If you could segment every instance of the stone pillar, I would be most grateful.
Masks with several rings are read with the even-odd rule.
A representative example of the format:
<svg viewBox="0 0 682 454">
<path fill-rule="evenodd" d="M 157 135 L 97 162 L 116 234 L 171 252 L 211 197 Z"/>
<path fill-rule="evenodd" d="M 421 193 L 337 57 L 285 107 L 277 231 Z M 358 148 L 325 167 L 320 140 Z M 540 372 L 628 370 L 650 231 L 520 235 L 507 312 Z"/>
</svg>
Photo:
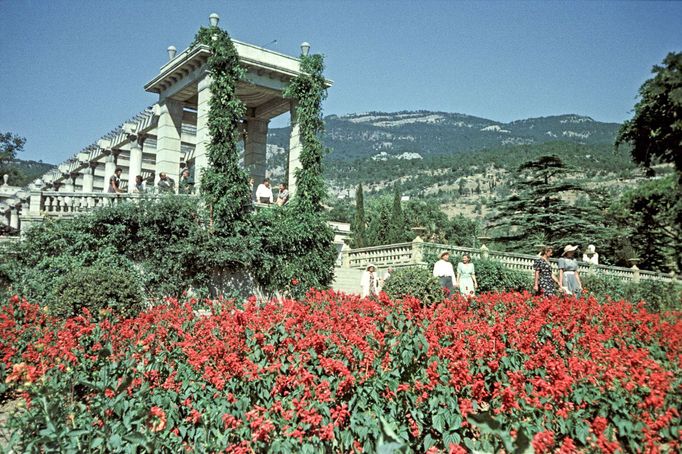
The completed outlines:
<svg viewBox="0 0 682 454">
<path fill-rule="evenodd" d="M 200 192 L 201 177 L 204 169 L 208 167 L 208 163 L 207 148 L 211 140 L 208 123 L 208 118 L 210 107 L 211 94 L 210 86 L 212 79 L 207 75 L 198 82 L 198 87 L 196 144 L 194 156 L 194 168 L 190 169 L 194 176 L 195 191 Z"/>
<path fill-rule="evenodd" d="M 30 215 L 39 215 L 41 210 L 41 204 L 42 194 L 40 188 L 34 188 L 30 190 L 29 203 L 29 207 L 28 211 Z"/>
<path fill-rule="evenodd" d="M 265 120 L 257 118 L 247 118 L 244 158 L 244 165 L 250 174 L 254 179 L 254 186 L 258 186 L 264 180 L 266 173 L 266 153 L 268 126 L 269 120 Z"/>
<path fill-rule="evenodd" d="M 342 267 L 345 268 L 350 268 L 350 256 L 351 248 L 348 244 L 344 242 L 344 243 L 341 250 L 342 258 Z"/>
<path fill-rule="evenodd" d="M 160 114 L 157 129 L 157 140 L 155 178 L 155 182 L 158 182 L 160 173 L 164 172 L 175 181 L 175 186 L 177 191 L 179 168 L 180 170 L 181 140 L 181 131 L 183 111 L 183 106 L 181 102 L 170 99 L 165 99 L 160 105 Z"/>
<path fill-rule="evenodd" d="M 18 210 L 17 206 L 10 206 L 10 224 L 9 222 L 10 227 L 18 230 L 19 228 L 19 219 Z"/>
<path fill-rule="evenodd" d="M 83 174 L 83 193 L 92 193 L 94 184 L 94 171 L 96 166 L 96 162 L 88 162 L 88 167 L 85 168 Z M 92 167 L 94 163 L 95 167 Z"/>
<path fill-rule="evenodd" d="M 416 264 L 420 264 L 423 259 L 423 249 L 422 251 L 424 241 L 418 235 L 412 242 L 412 263 Z"/>
<path fill-rule="evenodd" d="M 480 254 L 481 258 L 487 260 L 489 257 L 489 251 L 488 247 L 484 244 L 480 247 Z"/>
<path fill-rule="evenodd" d="M 114 173 L 116 166 L 115 162 L 115 158 L 112 152 L 112 150 L 108 150 L 106 153 L 104 172 L 104 179 L 103 192 L 107 193 L 109 189 L 109 180 Z"/>
<path fill-rule="evenodd" d="M 64 179 L 64 192 L 68 192 L 71 193 L 75 192 L 75 190 L 72 179 L 70 174 L 65 174 L 63 175 Z"/>
<path fill-rule="evenodd" d="M 640 283 L 641 279 L 640 269 L 638 268 L 636 264 L 632 264 L 634 265 L 630 268 L 633 272 L 633 277 L 632 281 L 637 284 Z"/>
<path fill-rule="evenodd" d="M 142 169 L 142 153 L 143 153 L 141 144 L 142 140 L 136 136 L 131 140 L 128 176 L 128 193 L 133 193 L 135 190 L 136 175 L 141 175 Z"/>
<path fill-rule="evenodd" d="M 300 137 L 300 131 L 296 111 L 296 104 L 292 101 L 290 110 L 291 122 L 291 129 L 289 146 L 288 165 L 288 186 L 290 194 L 294 195 L 296 191 L 296 184 L 295 171 L 301 167 L 300 160 L 300 154 L 302 150 L 302 143 Z"/>
</svg>

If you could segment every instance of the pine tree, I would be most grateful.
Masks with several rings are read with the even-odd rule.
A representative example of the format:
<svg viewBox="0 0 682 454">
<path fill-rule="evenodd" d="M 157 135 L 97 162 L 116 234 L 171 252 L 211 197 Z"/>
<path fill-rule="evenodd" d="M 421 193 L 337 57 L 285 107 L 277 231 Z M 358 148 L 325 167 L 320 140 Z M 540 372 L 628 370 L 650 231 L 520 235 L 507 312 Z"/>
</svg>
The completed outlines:
<svg viewBox="0 0 682 454">
<path fill-rule="evenodd" d="M 365 215 L 362 184 L 360 183 L 356 190 L 356 210 L 353 228 L 353 247 L 358 248 L 366 247 L 366 237 L 365 239 L 366 232 Z"/>
</svg>

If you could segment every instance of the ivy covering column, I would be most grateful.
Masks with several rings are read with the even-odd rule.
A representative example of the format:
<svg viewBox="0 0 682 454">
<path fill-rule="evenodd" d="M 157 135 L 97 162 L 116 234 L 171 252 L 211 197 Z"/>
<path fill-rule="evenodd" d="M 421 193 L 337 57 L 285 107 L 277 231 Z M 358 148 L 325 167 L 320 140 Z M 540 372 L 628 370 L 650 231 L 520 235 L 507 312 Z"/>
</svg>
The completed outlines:
<svg viewBox="0 0 682 454">
<path fill-rule="evenodd" d="M 203 171 L 201 178 L 202 195 L 212 213 L 215 230 L 228 231 L 234 222 L 243 219 L 250 206 L 250 192 L 247 173 L 239 166 L 239 156 L 237 148 L 242 121 L 246 113 L 245 105 L 236 95 L 236 84 L 244 75 L 244 70 L 239 62 L 238 55 L 228 33 L 216 26 L 201 27 L 192 46 L 203 44 L 210 46 L 211 54 L 207 63 L 208 71 L 211 76 L 208 122 L 210 141 L 207 146 L 208 165 Z"/>
</svg>

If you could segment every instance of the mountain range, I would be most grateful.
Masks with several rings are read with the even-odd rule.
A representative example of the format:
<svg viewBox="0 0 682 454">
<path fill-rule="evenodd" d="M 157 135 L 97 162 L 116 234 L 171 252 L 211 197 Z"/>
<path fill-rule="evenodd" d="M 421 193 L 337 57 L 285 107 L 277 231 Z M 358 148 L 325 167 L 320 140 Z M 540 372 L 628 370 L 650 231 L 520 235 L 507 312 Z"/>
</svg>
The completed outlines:
<svg viewBox="0 0 682 454">
<path fill-rule="evenodd" d="M 416 159 L 429 155 L 448 154 L 485 149 L 547 143 L 559 141 L 585 145 L 613 143 L 620 124 L 599 122 L 589 117 L 572 114 L 525 119 L 505 123 L 464 114 L 428 111 L 403 111 L 394 113 L 378 112 L 359 113 L 341 116 L 331 115 L 325 118 L 324 144 L 333 151 L 327 158 L 333 160 L 351 160 L 378 156 L 382 159 L 389 157 L 403 156 L 407 159 Z M 267 142 L 279 148 L 288 148 L 289 128 L 272 128 Z"/>
</svg>

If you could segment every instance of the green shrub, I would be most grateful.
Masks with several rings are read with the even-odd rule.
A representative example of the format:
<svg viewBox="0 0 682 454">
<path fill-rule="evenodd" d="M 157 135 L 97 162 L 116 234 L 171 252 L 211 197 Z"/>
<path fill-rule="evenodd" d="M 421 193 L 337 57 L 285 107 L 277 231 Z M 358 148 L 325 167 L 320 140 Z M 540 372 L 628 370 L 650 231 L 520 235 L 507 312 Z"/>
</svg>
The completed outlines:
<svg viewBox="0 0 682 454">
<path fill-rule="evenodd" d="M 322 217 L 315 213 L 300 209 L 295 204 L 258 211 L 254 214 L 251 235 L 257 245 L 251 270 L 259 285 L 266 291 L 271 293 L 277 290 L 285 290 L 294 298 L 302 298 L 310 288 L 327 288 L 333 279 L 333 269 L 336 258 L 336 251 L 333 245 L 333 233 Z"/>
<path fill-rule="evenodd" d="M 644 300 L 646 309 L 653 312 L 660 312 L 668 310 L 680 310 L 682 306 L 682 286 L 671 282 L 662 282 L 645 280 L 639 283 L 627 282 L 612 276 L 585 273 L 580 277 L 583 285 L 591 294 L 599 299 L 626 300 L 636 303 Z"/>
<path fill-rule="evenodd" d="M 112 309 L 115 314 L 125 317 L 135 316 L 145 307 L 141 289 L 136 271 L 131 267 L 120 267 L 100 262 L 91 266 L 76 268 L 65 274 L 55 288 L 53 295 L 48 305 L 51 314 L 61 317 L 68 317 L 79 315 L 85 307 L 92 313 L 93 317 L 97 319 L 103 309 Z"/>
<path fill-rule="evenodd" d="M 439 280 L 433 276 L 431 270 L 423 267 L 410 267 L 398 269 L 394 272 L 384 286 L 383 291 L 387 293 L 392 299 L 397 299 L 402 298 L 408 295 L 415 297 L 425 304 L 431 304 L 443 300 L 444 296 Z"/>
<path fill-rule="evenodd" d="M 500 262 L 488 259 L 473 260 L 476 278 L 478 285 L 478 292 L 505 291 L 520 291 L 532 289 L 532 277 L 530 274 L 517 270 L 510 269 Z"/>
</svg>

